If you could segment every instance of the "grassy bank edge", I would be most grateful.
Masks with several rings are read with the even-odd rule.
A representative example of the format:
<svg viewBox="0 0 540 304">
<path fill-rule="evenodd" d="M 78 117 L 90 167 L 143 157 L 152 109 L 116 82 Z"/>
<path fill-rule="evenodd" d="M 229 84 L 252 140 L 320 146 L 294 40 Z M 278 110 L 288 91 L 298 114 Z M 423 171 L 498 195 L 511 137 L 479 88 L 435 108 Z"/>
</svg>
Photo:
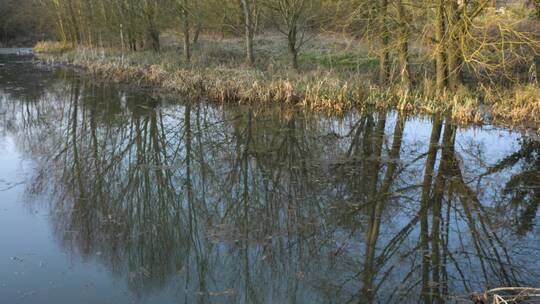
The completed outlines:
<svg viewBox="0 0 540 304">
<path fill-rule="evenodd" d="M 101 53 L 83 48 L 71 49 L 65 45 L 40 44 L 34 50 L 41 61 L 51 64 L 64 64 L 83 68 L 93 77 L 98 79 L 130 84 L 151 86 L 175 94 L 205 98 L 216 103 L 273 103 L 284 104 L 332 115 L 341 115 L 352 109 L 363 111 L 372 110 L 393 109 L 411 114 L 448 114 L 457 124 L 464 125 L 487 123 L 507 127 L 525 127 L 532 128 L 540 132 L 540 88 L 536 85 L 516 85 L 511 88 L 494 88 L 482 86 L 474 91 L 462 87 L 454 94 L 436 95 L 433 84 L 428 78 L 411 90 L 404 90 L 397 86 L 379 87 L 360 80 L 342 78 L 335 74 L 320 72 L 316 74 L 299 72 L 277 73 L 244 67 L 232 67 L 223 66 L 201 67 L 191 66 L 187 67 L 169 66 L 165 60 L 150 64 L 139 63 L 132 55 L 119 56 L 117 52 Z"/>
</svg>

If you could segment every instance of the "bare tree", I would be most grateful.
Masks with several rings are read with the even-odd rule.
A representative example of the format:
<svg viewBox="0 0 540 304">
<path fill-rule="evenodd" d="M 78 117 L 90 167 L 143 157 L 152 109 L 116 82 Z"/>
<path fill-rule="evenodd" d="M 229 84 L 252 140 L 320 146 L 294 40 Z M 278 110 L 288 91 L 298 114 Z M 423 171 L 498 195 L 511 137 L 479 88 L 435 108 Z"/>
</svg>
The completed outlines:
<svg viewBox="0 0 540 304">
<path fill-rule="evenodd" d="M 307 35 L 310 28 L 310 23 L 314 18 L 313 14 L 320 3 L 316 0 L 266 0 L 267 7 L 271 10 L 272 16 L 281 21 L 276 24 L 279 31 L 287 37 L 288 49 L 291 56 L 291 64 L 294 69 L 299 69 L 298 59 L 298 55 L 301 48 L 307 40 Z"/>
<path fill-rule="evenodd" d="M 157 25 L 158 11 L 158 5 L 157 1 L 153 0 L 144 0 L 143 12 L 147 23 L 147 31 L 151 41 L 152 47 L 155 52 L 160 52 L 161 48 L 160 43 L 160 33 L 159 29 Z"/>
<path fill-rule="evenodd" d="M 411 85 L 410 65 L 409 50 L 409 38 L 410 40 L 409 17 L 405 5 L 404 0 L 398 0 L 396 3 L 397 9 L 398 15 L 397 13 L 398 33 L 397 42 L 398 54 L 400 65 L 400 72 L 401 84 L 405 89 L 409 89 Z"/>
<path fill-rule="evenodd" d="M 183 45 L 184 51 L 184 56 L 185 60 L 189 63 L 191 60 L 191 46 L 190 33 L 189 10 L 189 0 L 178 0 L 180 1 L 179 5 L 181 14 L 182 22 L 182 28 L 184 41 Z"/>
<path fill-rule="evenodd" d="M 382 86 L 387 83 L 390 77 L 390 51 L 389 49 L 390 35 L 388 27 L 388 0 L 379 0 L 377 11 L 378 27 L 380 34 L 380 42 L 379 65 L 379 81 Z"/>
<path fill-rule="evenodd" d="M 246 45 L 246 60 L 249 65 L 252 66 L 254 65 L 253 38 L 254 34 L 253 17 L 251 6 L 251 0 L 241 0 L 244 16 L 245 35 Z"/>
</svg>

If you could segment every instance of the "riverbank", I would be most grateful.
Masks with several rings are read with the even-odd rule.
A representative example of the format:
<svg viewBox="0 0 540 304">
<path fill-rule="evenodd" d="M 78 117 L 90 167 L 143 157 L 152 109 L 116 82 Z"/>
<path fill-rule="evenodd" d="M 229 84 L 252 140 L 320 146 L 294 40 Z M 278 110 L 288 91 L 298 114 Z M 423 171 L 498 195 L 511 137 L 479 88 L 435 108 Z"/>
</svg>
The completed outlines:
<svg viewBox="0 0 540 304">
<path fill-rule="evenodd" d="M 64 64 L 83 68 L 95 78 L 118 82 L 156 87 L 177 94 L 202 96 L 213 102 L 226 103 L 278 103 L 296 106 L 316 111 L 340 115 L 351 109 L 367 110 L 372 109 L 392 109 L 417 114 L 439 114 L 448 113 L 459 125 L 488 123 L 510 127 L 528 127 L 540 130 L 540 90 L 538 85 L 514 85 L 505 89 L 481 85 L 476 87 L 462 86 L 456 93 L 436 95 L 434 82 L 426 77 L 415 84 L 413 90 L 403 90 L 398 84 L 381 87 L 373 84 L 376 76 L 378 63 L 365 47 L 350 47 L 356 42 L 344 39 L 326 37 L 314 39 L 300 58 L 301 67 L 298 71 L 287 67 L 286 48 L 275 37 L 258 38 L 257 62 L 254 68 L 243 64 L 243 45 L 241 39 L 202 40 L 194 49 L 194 57 L 190 63 L 184 62 L 180 53 L 174 45 L 159 54 L 148 52 L 123 53 L 114 49 L 95 49 L 80 47 L 73 49 L 61 43 L 40 43 L 34 49 L 42 61 L 51 64 Z M 411 54 L 414 65 L 422 67 L 413 72 L 420 74 L 431 66 L 419 50 Z"/>
</svg>

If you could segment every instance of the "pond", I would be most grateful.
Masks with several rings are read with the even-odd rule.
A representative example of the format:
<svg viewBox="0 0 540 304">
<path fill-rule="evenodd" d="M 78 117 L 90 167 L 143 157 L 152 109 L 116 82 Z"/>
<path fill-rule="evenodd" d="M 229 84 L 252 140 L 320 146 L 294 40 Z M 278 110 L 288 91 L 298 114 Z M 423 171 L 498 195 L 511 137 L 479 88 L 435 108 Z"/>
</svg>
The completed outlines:
<svg viewBox="0 0 540 304">
<path fill-rule="evenodd" d="M 0 303 L 409 303 L 470 303 L 471 293 L 502 286 L 540 286 L 540 141 L 525 131 L 512 131 L 490 126 L 461 128 L 440 117 L 417 117 L 393 112 L 349 113 L 342 117 L 331 117 L 289 108 L 248 105 L 221 105 L 164 96 L 152 90 L 91 81 L 76 71 L 34 65 L 31 57 L 0 56 Z"/>
</svg>

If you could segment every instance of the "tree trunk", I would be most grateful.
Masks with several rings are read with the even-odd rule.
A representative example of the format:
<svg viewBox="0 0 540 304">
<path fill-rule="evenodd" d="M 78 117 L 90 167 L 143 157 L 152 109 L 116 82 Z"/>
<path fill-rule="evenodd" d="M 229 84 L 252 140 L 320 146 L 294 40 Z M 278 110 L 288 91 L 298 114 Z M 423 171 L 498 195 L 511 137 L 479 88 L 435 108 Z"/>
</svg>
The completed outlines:
<svg viewBox="0 0 540 304">
<path fill-rule="evenodd" d="M 390 77 L 389 48 L 389 33 L 387 25 L 387 21 L 388 0 L 380 0 L 379 15 L 379 26 L 381 33 L 380 32 L 381 51 L 379 57 L 379 82 L 381 86 L 387 84 Z"/>
<path fill-rule="evenodd" d="M 252 14 L 250 4 L 250 0 L 241 0 L 244 14 L 244 19 L 245 33 L 247 57 L 246 58 L 248 65 L 253 66 L 254 64 L 253 41 L 253 25 Z"/>
<path fill-rule="evenodd" d="M 153 50 L 158 53 L 160 52 L 160 44 L 159 31 L 158 31 L 153 27 L 155 26 L 151 26 L 149 33 L 151 40 Z"/>
<path fill-rule="evenodd" d="M 136 52 L 137 50 L 137 42 L 136 38 L 131 38 L 130 41 L 130 47 L 131 51 Z M 133 37 L 132 33 L 130 36 Z"/>
<path fill-rule="evenodd" d="M 447 49 L 447 55 L 448 61 L 447 65 L 448 69 L 448 86 L 449 90 L 453 92 L 457 90 L 457 89 L 460 84 L 460 69 L 461 59 L 459 45 L 459 41 L 461 37 L 462 33 L 461 24 L 461 10 L 458 5 L 457 0 L 450 0 L 448 11 L 449 13 L 448 29 L 449 35 L 449 39 Z"/>
<path fill-rule="evenodd" d="M 297 37 L 297 33 L 296 26 L 291 26 L 293 27 L 289 30 L 288 39 L 288 44 L 290 55 L 291 53 L 292 67 L 296 70 L 298 70 L 299 66 L 298 61 L 298 51 L 296 46 L 297 40 L 296 42 Z"/>
<path fill-rule="evenodd" d="M 197 23 L 194 33 L 193 42 L 192 44 L 194 45 L 198 44 L 201 31 L 202 31 L 202 24 L 200 20 Z"/>
<path fill-rule="evenodd" d="M 446 58 L 444 48 L 444 39 L 446 30 L 444 17 L 445 19 L 444 9 L 445 11 L 445 0 L 438 0 L 436 10 L 437 10 L 436 15 L 435 23 L 436 54 L 435 58 L 436 62 L 436 86 L 439 93 L 441 93 L 445 90 L 446 86 L 446 74 L 447 76 Z"/>
<path fill-rule="evenodd" d="M 68 5 L 70 17 L 72 25 L 72 36 L 74 41 L 73 42 L 77 44 L 81 42 L 81 37 L 80 28 L 78 22 L 77 17 L 75 14 L 75 10 L 73 7 L 73 3 L 69 1 L 69 7 Z"/>
<path fill-rule="evenodd" d="M 156 14 L 156 7 L 154 2 L 145 1 L 144 9 L 144 13 L 147 20 L 148 32 L 152 46 L 152 49 L 156 52 L 160 53 L 160 33 L 157 27 L 155 22 Z"/>
<path fill-rule="evenodd" d="M 297 70 L 299 69 L 298 56 L 298 51 L 296 49 L 292 49 L 294 50 L 291 50 L 292 61 L 292 65 L 295 70 Z"/>
<path fill-rule="evenodd" d="M 183 15 L 183 21 L 184 43 L 184 55 L 186 62 L 190 63 L 191 59 L 190 32 L 188 9 L 187 4 L 188 6 L 188 0 L 184 0 L 183 3 L 182 11 Z"/>
<path fill-rule="evenodd" d="M 409 33 L 408 24 L 405 11 L 402 0 L 398 0 L 398 11 L 399 27 L 400 29 L 399 34 L 399 38 L 398 55 L 400 63 L 400 72 L 401 84 L 404 89 L 410 89 L 411 83 L 410 69 L 409 54 Z"/>
</svg>

